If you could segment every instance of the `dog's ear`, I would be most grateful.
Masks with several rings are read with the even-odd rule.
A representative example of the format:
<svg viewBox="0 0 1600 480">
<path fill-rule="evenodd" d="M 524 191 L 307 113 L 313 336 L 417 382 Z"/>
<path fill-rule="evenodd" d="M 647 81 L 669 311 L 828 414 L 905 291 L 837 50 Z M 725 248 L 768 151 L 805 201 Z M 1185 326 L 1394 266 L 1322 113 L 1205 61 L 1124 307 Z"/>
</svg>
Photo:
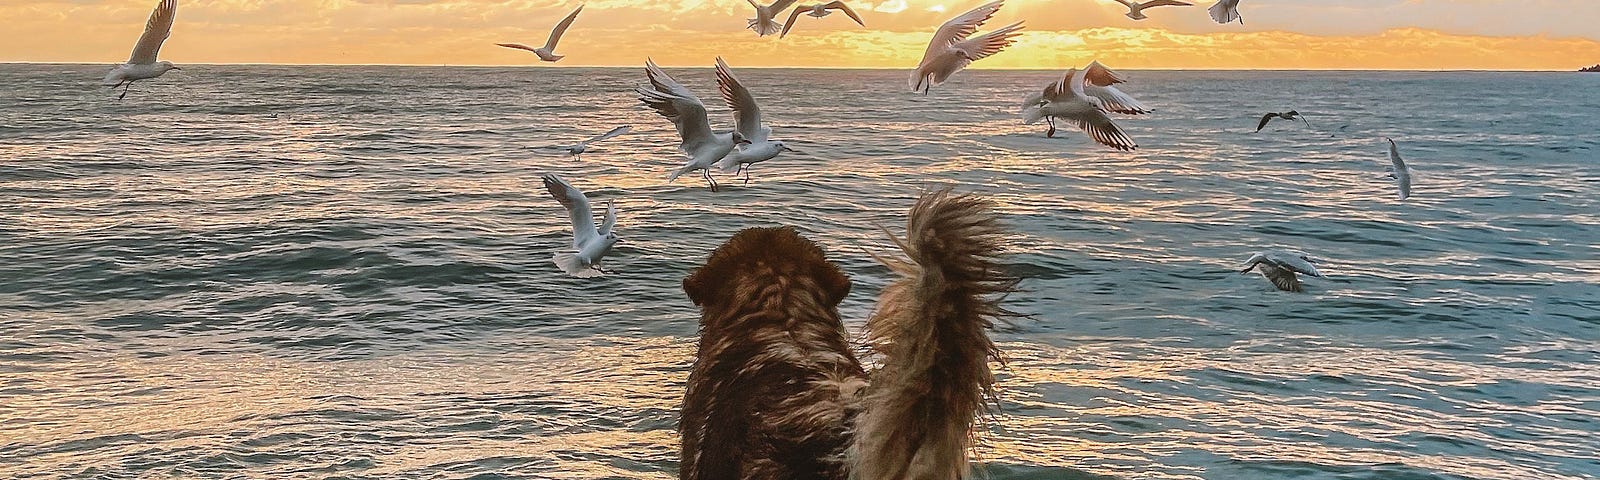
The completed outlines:
<svg viewBox="0 0 1600 480">
<path fill-rule="evenodd" d="M 836 307 L 848 294 L 852 285 L 848 277 L 843 274 L 837 267 L 828 261 L 827 266 L 819 277 L 818 281 L 827 293 L 827 300 L 830 306 Z"/>
<path fill-rule="evenodd" d="M 701 273 L 703 269 L 697 269 L 694 273 L 684 278 L 682 282 L 683 289 L 693 303 L 697 306 L 701 306 L 710 286 L 705 284 L 705 279 L 703 279 Z"/>
</svg>

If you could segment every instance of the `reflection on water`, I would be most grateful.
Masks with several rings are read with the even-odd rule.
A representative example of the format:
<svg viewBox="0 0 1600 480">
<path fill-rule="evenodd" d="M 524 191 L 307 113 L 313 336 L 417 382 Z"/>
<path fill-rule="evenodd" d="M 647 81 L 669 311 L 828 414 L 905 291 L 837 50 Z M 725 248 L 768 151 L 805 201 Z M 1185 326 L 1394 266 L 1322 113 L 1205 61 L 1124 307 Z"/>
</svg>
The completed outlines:
<svg viewBox="0 0 1600 480">
<path fill-rule="evenodd" d="M 1584 479 L 1600 475 L 1600 372 L 1600 163 L 1595 80 L 1575 74 L 1132 72 L 1128 90 L 1158 111 L 1123 123 L 1143 149 L 1125 154 L 1096 147 L 1076 133 L 1052 140 L 1015 119 L 1015 103 L 1053 73 L 971 71 L 928 98 L 898 93 L 902 71 L 740 70 L 770 114 L 776 136 L 802 151 L 754 167 L 752 183 L 712 194 L 693 181 L 663 182 L 675 161 L 670 126 L 635 104 L 636 69 L 582 69 L 198 66 L 116 101 L 71 79 L 98 79 L 100 66 L 0 65 L 0 80 L 20 93 L 0 100 L 8 125 L 0 134 L 0 254 L 0 470 L 2 478 L 675 478 L 675 415 L 693 350 L 695 313 L 677 283 L 716 244 L 746 225 L 794 224 L 826 246 L 855 284 L 841 311 L 857 328 L 889 274 L 867 254 L 892 248 L 874 224 L 897 229 L 918 188 L 948 183 L 992 196 L 1017 232 L 1010 264 L 1025 283 L 1010 307 L 1032 315 L 996 332 L 1008 362 L 1000 374 L 1000 404 L 978 451 L 991 478 L 1104 479 L 1365 478 Z M 547 259 L 570 241 L 564 214 L 537 183 L 545 172 L 560 172 L 598 201 L 616 200 L 621 211 L 614 275 L 590 282 L 560 276 Z M 1328 279 L 1309 279 L 1307 294 L 1285 294 L 1236 269 L 1251 251 L 1274 246 L 1296 247 L 1328 260 Z M 1418 174 L 1414 198 L 1398 203 L 1382 175 L 1382 135 L 1395 136 Z M 585 138 L 620 122 L 636 128 L 574 161 L 528 148 Z M 1316 130 L 1284 123 L 1254 135 L 1254 116 L 1285 104 L 1307 113 Z M 821 86 L 876 101 L 845 105 L 817 96 L 778 96 Z M 1518 108 L 1467 109 L 1487 85 Z M 710 68 L 673 74 L 713 99 Z M 732 124 L 718 104 L 713 122 Z"/>
</svg>

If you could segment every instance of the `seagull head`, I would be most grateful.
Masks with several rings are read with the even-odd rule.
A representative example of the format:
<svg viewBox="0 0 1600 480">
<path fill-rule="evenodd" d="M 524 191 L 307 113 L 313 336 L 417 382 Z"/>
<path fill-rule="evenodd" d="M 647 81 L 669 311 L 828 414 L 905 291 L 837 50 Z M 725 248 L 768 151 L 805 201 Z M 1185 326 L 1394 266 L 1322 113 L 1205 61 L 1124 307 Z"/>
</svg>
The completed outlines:
<svg viewBox="0 0 1600 480">
<path fill-rule="evenodd" d="M 781 151 L 786 151 L 795 152 L 797 151 L 793 149 L 784 144 L 784 142 L 780 141 L 776 141 L 772 143 L 774 143 L 777 148 Z"/>
<path fill-rule="evenodd" d="M 732 138 L 736 146 L 737 145 L 748 145 L 752 143 L 752 142 L 744 137 L 744 136 L 737 132 L 732 132 Z"/>
<path fill-rule="evenodd" d="M 161 67 L 163 71 L 172 70 L 183 70 L 179 67 L 178 67 L 169 61 L 161 61 L 156 64 Z"/>
</svg>

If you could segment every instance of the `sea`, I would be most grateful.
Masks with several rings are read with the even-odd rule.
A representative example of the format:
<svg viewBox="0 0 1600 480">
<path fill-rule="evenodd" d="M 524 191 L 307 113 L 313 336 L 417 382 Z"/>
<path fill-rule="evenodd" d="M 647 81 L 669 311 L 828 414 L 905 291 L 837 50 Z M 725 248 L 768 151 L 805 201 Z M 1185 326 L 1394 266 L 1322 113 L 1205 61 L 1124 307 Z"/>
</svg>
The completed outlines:
<svg viewBox="0 0 1600 480">
<path fill-rule="evenodd" d="M 0 72 L 0 479 L 669 479 L 677 476 L 676 418 L 697 336 L 698 313 L 680 283 L 715 247 L 743 227 L 791 225 L 822 245 L 854 284 L 840 311 L 855 336 L 891 275 L 872 255 L 893 255 L 910 206 L 920 193 L 945 187 L 990 198 L 1012 232 L 1004 264 L 1022 287 L 1004 305 L 1025 315 L 998 325 L 997 401 L 978 434 L 977 473 L 992 479 L 1388 479 L 1576 480 L 1600 476 L 1600 75 L 1573 73 L 1308 71 L 1124 71 L 1124 89 L 1155 112 L 1115 118 L 1140 148 L 1114 152 L 1065 124 L 1054 139 L 1018 117 L 1021 99 L 1062 75 L 1059 71 L 966 71 L 924 96 L 907 91 L 905 70 L 735 69 L 790 152 L 751 168 L 749 183 L 718 171 L 719 192 L 692 174 L 668 183 L 666 175 L 683 163 L 671 125 L 635 99 L 643 68 L 189 65 L 121 92 L 97 84 L 109 65 L 6 64 Z M 591 280 L 565 276 L 549 260 L 571 246 L 571 223 L 539 178 L 559 173 L 597 204 L 615 202 L 622 241 L 606 259 L 609 275 Z M 1324 261 L 1302 294 L 1279 291 L 1242 262 L 1266 249 L 1302 250 Z M 667 70 L 706 101 L 716 130 L 733 126 L 708 59 L 703 66 Z M 1397 201 L 1383 138 L 1393 138 L 1415 175 L 1411 198 Z M 634 128 L 574 159 L 550 149 L 621 126 Z M 1255 133 L 1261 114 L 1294 109 L 1307 123 L 1276 120 Z"/>
</svg>

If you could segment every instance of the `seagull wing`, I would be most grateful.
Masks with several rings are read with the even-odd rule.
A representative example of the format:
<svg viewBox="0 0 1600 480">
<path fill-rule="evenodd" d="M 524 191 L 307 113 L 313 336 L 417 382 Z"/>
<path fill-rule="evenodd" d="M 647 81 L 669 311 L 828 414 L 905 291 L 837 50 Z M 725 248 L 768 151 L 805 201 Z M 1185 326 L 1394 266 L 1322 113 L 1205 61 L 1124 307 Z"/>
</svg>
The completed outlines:
<svg viewBox="0 0 1600 480">
<path fill-rule="evenodd" d="M 529 51 L 531 52 L 535 50 L 533 47 L 529 47 L 525 45 L 521 44 L 511 43 L 497 43 L 496 45 L 509 48 Z"/>
<path fill-rule="evenodd" d="M 1105 114 L 1097 111 L 1076 119 L 1077 126 L 1097 142 L 1112 148 L 1123 151 L 1131 151 L 1136 149 L 1137 145 Z"/>
<path fill-rule="evenodd" d="M 719 89 L 725 102 L 735 112 L 735 128 L 745 139 L 751 142 L 758 142 L 765 141 L 770 134 L 771 128 L 762 124 L 760 107 L 751 94 L 733 74 L 728 66 L 719 56 L 716 60 L 716 73 Z"/>
<path fill-rule="evenodd" d="M 1137 100 L 1127 94 L 1112 86 L 1085 85 L 1086 94 L 1100 99 L 1104 110 L 1117 113 L 1135 115 L 1150 113 L 1152 110 L 1145 106 Z"/>
<path fill-rule="evenodd" d="M 846 4 L 842 1 L 836 0 L 824 5 L 824 8 L 829 9 L 833 9 L 842 11 L 859 25 L 864 27 L 864 23 L 860 17 Z"/>
<path fill-rule="evenodd" d="M 777 0 L 768 6 L 768 11 L 774 16 L 780 14 L 794 4 L 798 0 Z"/>
<path fill-rule="evenodd" d="M 559 23 L 553 29 L 544 47 L 548 50 L 553 52 L 557 44 L 564 33 L 582 10 L 584 6 L 580 5 Z"/>
<path fill-rule="evenodd" d="M 1303 287 L 1294 272 L 1280 267 L 1273 263 L 1267 262 L 1261 264 L 1261 271 L 1278 289 L 1291 292 L 1303 292 Z"/>
<path fill-rule="evenodd" d="M 1279 114 L 1275 112 L 1264 114 L 1261 118 L 1256 131 L 1257 132 L 1264 128 L 1271 119 L 1279 116 Z"/>
<path fill-rule="evenodd" d="M 1003 0 L 999 0 L 980 6 L 946 22 L 935 32 L 925 53 L 924 61 L 936 57 L 947 48 L 965 39 L 977 31 L 978 27 L 991 18 L 1003 4 Z"/>
<path fill-rule="evenodd" d="M 134 47 L 128 63 L 133 64 L 152 64 L 156 62 L 158 53 L 165 39 L 169 37 L 175 18 L 176 0 L 162 0 L 155 8 L 148 19 L 145 29 Z"/>
<path fill-rule="evenodd" d="M 801 8 L 795 8 L 785 23 L 781 33 L 779 38 L 783 38 L 792 27 L 800 14 L 805 10 Z"/>
<path fill-rule="evenodd" d="M 601 236 L 605 236 L 610 235 L 615 225 L 617 217 L 617 211 L 614 202 L 609 202 L 608 200 L 606 213 L 597 233 Z"/>
<path fill-rule="evenodd" d="M 673 122 L 682 140 L 680 147 L 685 153 L 696 150 L 699 145 L 715 141 L 714 134 L 709 123 L 706 110 L 699 98 L 664 72 L 652 61 L 647 59 L 646 71 L 654 89 L 637 88 L 636 92 L 640 95 L 640 100 L 659 114 Z"/>
<path fill-rule="evenodd" d="M 1409 197 L 1411 186 L 1410 170 L 1405 164 L 1398 151 L 1396 143 L 1391 139 L 1387 139 L 1389 143 L 1388 157 L 1392 164 L 1393 174 L 1397 181 L 1399 188 L 1398 199 L 1404 200 Z"/>
<path fill-rule="evenodd" d="M 561 205 L 567 209 L 573 226 L 574 240 L 573 247 L 577 248 L 599 237 L 593 219 L 589 201 L 583 193 L 555 174 L 547 174 L 542 177 L 544 185 L 549 192 Z"/>
<path fill-rule="evenodd" d="M 1124 83 L 1126 80 L 1120 75 L 1101 64 L 1097 61 L 1093 61 L 1090 65 L 1085 68 L 1085 79 L 1086 85 L 1103 86 L 1109 86 L 1118 83 Z"/>
<path fill-rule="evenodd" d="M 631 130 L 631 126 L 619 126 L 605 133 L 582 142 L 586 144 L 590 144 L 618 136 L 622 134 L 627 133 Z"/>
<path fill-rule="evenodd" d="M 1303 254 L 1286 252 L 1273 252 L 1268 255 L 1268 260 L 1279 268 L 1293 272 L 1301 273 L 1316 277 L 1324 277 L 1313 264 L 1304 258 Z"/>
<path fill-rule="evenodd" d="M 952 46 L 961 52 L 970 61 L 975 61 L 997 53 L 1014 42 L 1014 37 L 1020 35 L 1019 31 L 1022 29 L 1022 22 L 1018 22 L 979 36 L 961 41 Z"/>
<path fill-rule="evenodd" d="M 1146 2 L 1141 6 L 1144 8 L 1148 8 L 1162 6 L 1191 6 L 1193 4 L 1175 0 L 1154 0 L 1152 1 Z"/>
</svg>

